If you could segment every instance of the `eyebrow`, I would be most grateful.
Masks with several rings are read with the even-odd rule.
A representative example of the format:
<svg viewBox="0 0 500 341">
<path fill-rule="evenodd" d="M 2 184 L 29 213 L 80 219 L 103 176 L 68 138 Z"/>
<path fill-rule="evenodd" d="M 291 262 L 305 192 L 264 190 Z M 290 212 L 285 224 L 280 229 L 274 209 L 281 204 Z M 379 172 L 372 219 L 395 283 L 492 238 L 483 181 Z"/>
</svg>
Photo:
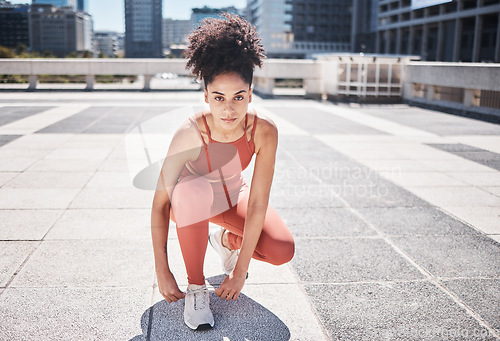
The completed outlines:
<svg viewBox="0 0 500 341">
<path fill-rule="evenodd" d="M 212 93 L 222 95 L 224 96 L 225 94 L 221 92 L 217 91 L 213 91 Z M 241 90 L 237 92 L 233 95 L 238 95 L 238 94 L 246 92 L 246 90 Z"/>
</svg>

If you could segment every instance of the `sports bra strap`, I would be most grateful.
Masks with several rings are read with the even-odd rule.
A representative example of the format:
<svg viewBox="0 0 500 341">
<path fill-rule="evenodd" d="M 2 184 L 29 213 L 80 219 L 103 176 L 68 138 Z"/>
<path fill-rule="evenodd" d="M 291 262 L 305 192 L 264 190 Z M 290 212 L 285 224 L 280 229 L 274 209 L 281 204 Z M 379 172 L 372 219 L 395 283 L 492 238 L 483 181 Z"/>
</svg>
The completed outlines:
<svg viewBox="0 0 500 341">
<path fill-rule="evenodd" d="M 255 112 L 254 119 L 252 130 L 251 137 L 251 141 L 253 141 L 256 129 L 256 125 L 258 118 L 257 114 Z"/>
<path fill-rule="evenodd" d="M 201 134 L 201 132 L 196 121 L 196 119 L 191 117 L 190 119 L 194 125 L 203 144 L 203 145 L 207 159 L 209 171 L 211 172 L 211 165 L 209 157 L 208 148 L 208 147 L 203 138 Z M 203 114 L 203 118 L 204 120 L 208 131 L 208 127 L 206 124 L 205 118 Z M 210 136 L 209 133 L 208 135 Z"/>
<path fill-rule="evenodd" d="M 204 114 L 202 114 L 203 121 L 205 126 L 206 130 L 209 140 L 209 142 L 212 142 L 211 133 L 207 123 L 206 118 Z"/>
<path fill-rule="evenodd" d="M 211 134 L 206 118 L 204 114 L 202 114 L 203 121 L 206 129 L 209 141 L 209 142 L 213 142 L 212 137 L 211 139 Z M 255 138 L 254 137 L 256 128 L 256 125 L 258 118 L 257 114 L 255 112 L 253 125 L 250 142 L 251 141 Z M 244 128 L 245 136 L 247 131 L 248 125 L 248 114 L 246 114 L 245 117 L 245 126 Z M 205 146 L 206 144 L 203 138 L 199 129 L 198 125 L 194 121 L 197 130 L 204 144 Z"/>
</svg>

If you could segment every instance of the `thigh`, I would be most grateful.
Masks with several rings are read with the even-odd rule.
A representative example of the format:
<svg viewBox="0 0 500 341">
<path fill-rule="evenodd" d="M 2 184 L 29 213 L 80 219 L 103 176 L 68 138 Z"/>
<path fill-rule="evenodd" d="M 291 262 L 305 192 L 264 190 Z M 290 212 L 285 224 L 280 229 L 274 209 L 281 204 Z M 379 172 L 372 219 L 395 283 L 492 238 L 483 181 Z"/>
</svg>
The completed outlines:
<svg viewBox="0 0 500 341">
<path fill-rule="evenodd" d="M 212 222 L 223 227 L 232 233 L 243 237 L 244 226 L 247 215 L 249 189 L 246 185 L 240 193 L 237 205 L 210 220 Z M 287 226 L 275 210 L 269 205 L 268 205 L 261 235 L 261 242 L 263 239 L 282 240 L 294 240 Z"/>
<path fill-rule="evenodd" d="M 213 202 L 214 196 L 212 188 L 209 182 L 202 177 L 190 176 L 186 176 L 177 183 L 172 192 L 171 203 L 171 218 L 179 226 L 186 226 L 209 219 Z"/>
</svg>

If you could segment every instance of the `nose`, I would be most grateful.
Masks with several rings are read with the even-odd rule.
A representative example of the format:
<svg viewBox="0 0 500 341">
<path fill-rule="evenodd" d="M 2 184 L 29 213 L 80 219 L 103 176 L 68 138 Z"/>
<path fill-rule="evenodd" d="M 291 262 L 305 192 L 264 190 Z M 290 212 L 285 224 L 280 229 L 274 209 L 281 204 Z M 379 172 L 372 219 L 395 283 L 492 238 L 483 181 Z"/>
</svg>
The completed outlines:
<svg viewBox="0 0 500 341">
<path fill-rule="evenodd" d="M 224 108 L 224 112 L 227 114 L 232 114 L 234 111 L 234 107 L 233 103 L 232 103 L 229 101 L 228 100 L 225 104 Z"/>
</svg>

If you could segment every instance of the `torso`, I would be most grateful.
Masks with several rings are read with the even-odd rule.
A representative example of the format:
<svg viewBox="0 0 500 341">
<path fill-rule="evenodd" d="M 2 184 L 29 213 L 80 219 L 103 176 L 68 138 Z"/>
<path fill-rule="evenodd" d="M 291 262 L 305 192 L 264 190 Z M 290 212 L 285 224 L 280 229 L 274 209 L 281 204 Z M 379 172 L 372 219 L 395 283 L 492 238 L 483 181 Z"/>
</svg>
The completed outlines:
<svg viewBox="0 0 500 341">
<path fill-rule="evenodd" d="M 211 119 L 211 114 L 206 112 L 197 114 L 190 118 L 191 123 L 197 128 L 198 136 L 204 143 L 196 160 L 188 161 L 179 178 L 190 175 L 204 176 L 211 181 L 220 180 L 220 174 L 215 170 L 222 170 L 224 174 L 224 178 L 233 179 L 237 177 L 241 177 L 241 173 L 249 164 L 255 152 L 255 147 L 254 143 L 255 133 L 254 133 L 258 118 L 255 113 L 247 113 L 246 129 L 240 137 L 233 141 L 225 142 L 216 141 L 211 134 L 209 123 Z"/>
</svg>

